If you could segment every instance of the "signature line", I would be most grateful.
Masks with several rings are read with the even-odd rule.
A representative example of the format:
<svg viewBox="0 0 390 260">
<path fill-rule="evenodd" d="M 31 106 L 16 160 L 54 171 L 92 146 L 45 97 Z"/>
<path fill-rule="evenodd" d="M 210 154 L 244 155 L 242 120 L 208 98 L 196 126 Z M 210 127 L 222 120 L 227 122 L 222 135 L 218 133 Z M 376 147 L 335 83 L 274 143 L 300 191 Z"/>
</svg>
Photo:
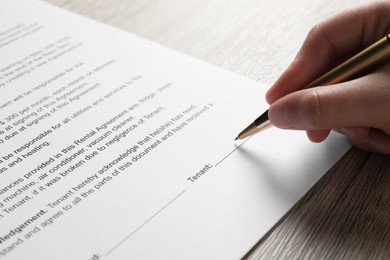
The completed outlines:
<svg viewBox="0 0 390 260">
<path fill-rule="evenodd" d="M 217 163 L 213 166 L 215 167 L 217 166 L 226 159 L 233 153 L 247 142 L 252 136 L 251 136 L 248 138 L 242 143 L 238 146 L 232 151 L 228 154 L 222 159 Z"/>
<path fill-rule="evenodd" d="M 171 204 L 185 192 L 185 190 L 184 190 L 175 197 L 161 208 L 148 219 L 142 224 L 138 227 L 131 233 L 122 240 L 115 246 L 109 251 L 104 255 L 107 256 L 111 253 L 127 240 L 131 237 L 144 226 L 160 213 Z"/>
</svg>

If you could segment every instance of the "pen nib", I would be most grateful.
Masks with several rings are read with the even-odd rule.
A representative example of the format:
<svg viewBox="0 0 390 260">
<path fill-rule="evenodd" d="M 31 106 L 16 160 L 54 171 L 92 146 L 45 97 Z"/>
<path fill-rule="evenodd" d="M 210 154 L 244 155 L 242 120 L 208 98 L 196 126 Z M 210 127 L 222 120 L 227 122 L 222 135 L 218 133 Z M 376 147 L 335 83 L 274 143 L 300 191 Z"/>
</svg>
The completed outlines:
<svg viewBox="0 0 390 260">
<path fill-rule="evenodd" d="M 239 138 L 240 137 L 237 137 L 233 140 L 237 141 Z"/>
</svg>

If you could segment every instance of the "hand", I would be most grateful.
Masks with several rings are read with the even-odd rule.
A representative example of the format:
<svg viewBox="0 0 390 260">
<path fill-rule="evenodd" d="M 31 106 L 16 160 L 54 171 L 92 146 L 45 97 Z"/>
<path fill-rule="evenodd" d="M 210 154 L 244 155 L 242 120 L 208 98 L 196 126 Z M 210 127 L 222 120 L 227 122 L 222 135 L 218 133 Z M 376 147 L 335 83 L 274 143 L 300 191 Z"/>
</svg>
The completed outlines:
<svg viewBox="0 0 390 260">
<path fill-rule="evenodd" d="M 390 33 L 390 0 L 372 3 L 352 9 L 347 10 L 315 26 L 309 33 L 303 45 L 292 63 L 269 90 L 265 98 L 270 103 L 269 116 L 271 121 L 275 126 L 286 129 L 295 129 L 306 130 L 310 141 L 320 142 L 326 139 L 332 129 L 347 136 L 353 145 L 366 150 L 390 154 L 390 63 L 386 64 L 367 75 L 345 82 L 324 87 L 318 87 L 302 90 L 302 88 L 321 75 L 373 43 Z"/>
</svg>

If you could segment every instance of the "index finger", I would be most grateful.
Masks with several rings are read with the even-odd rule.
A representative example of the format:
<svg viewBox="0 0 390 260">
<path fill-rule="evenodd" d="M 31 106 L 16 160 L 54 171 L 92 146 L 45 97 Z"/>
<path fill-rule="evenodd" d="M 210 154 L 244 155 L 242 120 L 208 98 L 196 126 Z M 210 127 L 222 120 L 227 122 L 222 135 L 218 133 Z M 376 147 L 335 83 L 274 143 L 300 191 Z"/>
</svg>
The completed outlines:
<svg viewBox="0 0 390 260">
<path fill-rule="evenodd" d="M 375 2 L 344 11 L 317 25 L 310 30 L 299 52 L 291 64 L 268 91 L 266 97 L 267 100 L 270 104 L 281 97 L 303 88 L 312 81 L 351 56 L 383 37 L 389 32 L 390 24 L 390 18 L 388 14 L 390 10 L 390 2 L 385 1 L 381 2 Z"/>
</svg>

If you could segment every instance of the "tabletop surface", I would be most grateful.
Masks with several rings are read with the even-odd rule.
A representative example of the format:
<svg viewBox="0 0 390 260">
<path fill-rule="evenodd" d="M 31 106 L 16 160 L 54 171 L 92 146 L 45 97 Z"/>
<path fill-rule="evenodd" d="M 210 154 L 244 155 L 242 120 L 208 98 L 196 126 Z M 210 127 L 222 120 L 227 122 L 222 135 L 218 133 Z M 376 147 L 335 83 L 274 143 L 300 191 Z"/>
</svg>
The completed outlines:
<svg viewBox="0 0 390 260">
<path fill-rule="evenodd" d="M 143 37 L 163 45 L 265 84 L 270 85 L 292 60 L 311 27 L 343 9 L 366 1 L 356 0 L 319 0 L 315 1 L 303 0 L 299 1 L 281 0 L 266 1 L 248 0 L 194 0 L 190 1 L 172 0 L 82 0 L 45 0 L 61 7 Z M 259 237 L 259 243 L 246 255 L 246 259 L 289 259 L 298 258 L 321 259 L 390 259 L 390 156 L 370 153 L 352 147 L 297 204 L 263 237 Z"/>
</svg>

